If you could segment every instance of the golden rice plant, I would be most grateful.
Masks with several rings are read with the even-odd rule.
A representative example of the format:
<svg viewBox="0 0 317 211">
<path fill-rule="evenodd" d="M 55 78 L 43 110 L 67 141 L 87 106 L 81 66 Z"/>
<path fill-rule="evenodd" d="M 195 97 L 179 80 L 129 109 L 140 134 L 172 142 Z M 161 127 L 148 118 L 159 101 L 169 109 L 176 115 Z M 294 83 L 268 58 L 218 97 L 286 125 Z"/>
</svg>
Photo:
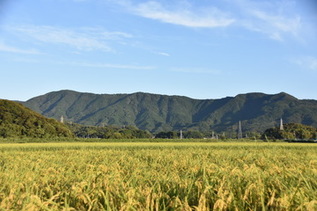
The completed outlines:
<svg viewBox="0 0 317 211">
<path fill-rule="evenodd" d="M 175 143 L 49 143 L 27 144 L 0 144 L 0 210 L 176 210 L 317 210 L 317 146 L 308 144 L 265 143 Z"/>
</svg>

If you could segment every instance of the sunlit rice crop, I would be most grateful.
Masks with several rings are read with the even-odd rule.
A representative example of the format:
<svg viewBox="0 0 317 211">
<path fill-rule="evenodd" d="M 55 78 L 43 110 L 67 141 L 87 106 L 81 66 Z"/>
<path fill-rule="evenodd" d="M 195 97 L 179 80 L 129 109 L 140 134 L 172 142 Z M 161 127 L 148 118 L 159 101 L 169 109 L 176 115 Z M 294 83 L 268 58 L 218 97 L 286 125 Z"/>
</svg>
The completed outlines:
<svg viewBox="0 0 317 211">
<path fill-rule="evenodd" d="M 173 210 L 283 210 L 317 210 L 317 146 L 312 144 L 262 143 L 174 143 L 44 143 L 22 144 L 0 144 L 0 209 L 25 210 Z"/>
</svg>

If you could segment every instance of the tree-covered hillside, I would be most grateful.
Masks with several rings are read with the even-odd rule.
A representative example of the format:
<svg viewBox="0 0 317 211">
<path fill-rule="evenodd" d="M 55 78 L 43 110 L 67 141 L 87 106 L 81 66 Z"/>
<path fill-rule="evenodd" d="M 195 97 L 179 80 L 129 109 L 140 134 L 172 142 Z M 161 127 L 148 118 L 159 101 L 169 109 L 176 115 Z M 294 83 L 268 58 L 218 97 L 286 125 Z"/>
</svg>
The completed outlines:
<svg viewBox="0 0 317 211">
<path fill-rule="evenodd" d="M 0 136 L 5 138 L 10 137 L 32 137 L 41 138 L 64 137 L 73 137 L 73 133 L 64 125 L 53 119 L 49 119 L 35 112 L 16 102 L 5 100 L 0 100 Z"/>
<path fill-rule="evenodd" d="M 299 139 L 304 140 L 317 139 L 317 128 L 301 124 L 291 123 L 289 123 L 284 125 L 282 130 L 278 127 L 270 128 L 265 131 L 262 136 L 263 139 L 281 139 L 294 140 Z"/>
<path fill-rule="evenodd" d="M 86 125 L 103 126 L 107 125 L 122 126 L 132 126 L 155 133 L 162 131 L 194 130 L 203 131 L 237 131 L 238 127 L 238 122 L 241 121 L 243 131 L 248 131 L 263 132 L 268 128 L 276 126 L 280 118 L 283 118 L 285 123 L 300 123 L 317 127 L 317 100 L 300 100 L 286 93 L 281 93 L 274 95 L 259 93 L 240 94 L 235 97 L 228 97 L 220 99 L 215 99 L 199 100 L 181 96 L 170 96 L 144 93 L 122 94 L 108 95 L 110 94 L 99 94 L 83 93 L 67 90 L 53 92 L 33 98 L 22 104 L 48 117 L 58 119 L 63 115 L 67 121 Z"/>
</svg>

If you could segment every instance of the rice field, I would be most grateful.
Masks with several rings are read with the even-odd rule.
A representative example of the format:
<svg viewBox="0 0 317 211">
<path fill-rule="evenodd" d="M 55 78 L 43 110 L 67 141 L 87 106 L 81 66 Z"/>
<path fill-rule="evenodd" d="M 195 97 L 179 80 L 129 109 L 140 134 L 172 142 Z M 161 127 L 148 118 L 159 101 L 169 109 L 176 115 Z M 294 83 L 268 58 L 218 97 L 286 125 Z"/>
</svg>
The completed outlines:
<svg viewBox="0 0 317 211">
<path fill-rule="evenodd" d="M 42 143 L 0 144 L 0 210 L 317 210 L 317 144 L 264 143 L 204 143 L 200 142 L 190 143 L 158 143 L 142 142 L 128 143 L 114 142 L 110 143 Z"/>
</svg>

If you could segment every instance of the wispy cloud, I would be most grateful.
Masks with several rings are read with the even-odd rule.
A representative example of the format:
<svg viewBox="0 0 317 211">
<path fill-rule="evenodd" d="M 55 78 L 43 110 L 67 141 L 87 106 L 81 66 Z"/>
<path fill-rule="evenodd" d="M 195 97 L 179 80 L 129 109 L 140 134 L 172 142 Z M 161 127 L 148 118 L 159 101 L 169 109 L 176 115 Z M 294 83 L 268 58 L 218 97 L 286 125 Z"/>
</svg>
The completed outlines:
<svg viewBox="0 0 317 211">
<path fill-rule="evenodd" d="M 146 1 L 141 3 L 137 3 L 132 0 L 120 0 L 114 1 L 108 0 L 124 7 L 130 12 L 136 15 L 170 24 L 181 25 L 186 27 L 197 28 L 238 27 L 263 34 L 274 40 L 283 41 L 286 36 L 298 37 L 303 25 L 301 16 L 295 12 L 296 4 L 292 1 L 286 1 L 282 0 L 276 1 L 271 1 L 265 0 L 261 1 L 241 0 L 227 0 L 226 4 L 231 6 L 221 7 L 221 4 L 210 4 L 210 6 L 200 7 L 194 6 L 193 2 L 186 0 L 180 1 L 181 3 L 170 2 L 164 4 L 160 1 Z"/>
<path fill-rule="evenodd" d="M 50 60 L 51 59 L 42 60 L 44 59 L 38 60 L 26 58 L 22 58 L 16 57 L 18 58 L 14 58 L 11 60 L 15 62 L 30 63 L 43 63 L 57 65 L 68 66 L 85 67 L 90 68 L 109 69 L 113 69 L 132 70 L 153 70 L 157 68 L 156 66 L 143 65 L 131 64 L 120 64 L 106 63 L 90 62 L 70 61 L 62 61 Z"/>
<path fill-rule="evenodd" d="M 156 68 L 157 67 L 151 66 L 134 65 L 124 64 L 117 64 L 99 63 L 95 63 L 77 62 L 73 62 L 71 63 L 67 63 L 70 65 L 86 67 L 98 68 L 115 69 L 123 69 L 140 70 L 152 70 Z"/>
<path fill-rule="evenodd" d="M 158 55 L 169 57 L 171 55 L 169 53 L 163 52 L 157 52 Z"/>
<path fill-rule="evenodd" d="M 316 71 L 317 73 L 317 59 L 316 57 L 306 56 L 307 57 L 303 57 L 293 60 L 293 64 L 294 63 L 300 66 L 300 67 L 314 71 Z"/>
<path fill-rule="evenodd" d="M 255 10 L 256 11 L 252 11 L 252 15 L 256 18 L 253 24 L 249 29 L 253 30 L 266 34 L 271 38 L 277 40 L 282 41 L 285 34 L 289 34 L 296 37 L 298 33 L 301 26 L 301 20 L 300 16 L 290 17 L 286 17 L 282 15 L 270 15 L 263 11 Z"/>
<path fill-rule="evenodd" d="M 0 51 L 12 53 L 25 54 L 40 54 L 40 52 L 34 49 L 23 49 L 15 47 L 8 45 L 1 41 L 0 42 Z"/>
<path fill-rule="evenodd" d="M 125 4 L 133 13 L 139 16 L 156 20 L 167 23 L 197 28 L 204 28 L 225 27 L 231 25 L 235 20 L 226 13 L 214 7 L 204 8 L 185 7 L 175 8 L 164 6 L 160 2 L 156 1 L 149 1 L 144 3 L 136 4 Z"/>
<path fill-rule="evenodd" d="M 125 38 L 129 38 L 133 36 L 127 33 L 119 32 L 111 32 L 105 31 L 99 28 L 88 28 L 70 29 L 58 27 L 48 26 L 42 26 L 28 25 L 26 26 L 20 26 L 10 27 L 10 30 L 21 33 L 34 39 L 42 42 L 56 44 L 66 45 L 75 48 L 79 50 L 93 50 L 110 51 L 114 50 L 110 47 L 109 47 L 106 41 L 111 40 Z"/>
<path fill-rule="evenodd" d="M 197 73 L 212 74 L 217 75 L 221 73 L 221 71 L 213 69 L 197 67 L 188 68 L 188 67 L 183 68 L 181 67 L 174 67 L 169 70 L 175 72 L 188 73 Z"/>
<path fill-rule="evenodd" d="M 259 1 L 241 0 L 232 1 L 238 6 L 240 12 L 240 17 L 237 18 L 237 23 L 249 30 L 258 32 L 267 35 L 269 38 L 280 41 L 283 41 L 286 36 L 298 37 L 302 26 L 302 21 L 301 16 L 293 12 L 295 5 L 290 2 L 282 1 Z"/>
</svg>

